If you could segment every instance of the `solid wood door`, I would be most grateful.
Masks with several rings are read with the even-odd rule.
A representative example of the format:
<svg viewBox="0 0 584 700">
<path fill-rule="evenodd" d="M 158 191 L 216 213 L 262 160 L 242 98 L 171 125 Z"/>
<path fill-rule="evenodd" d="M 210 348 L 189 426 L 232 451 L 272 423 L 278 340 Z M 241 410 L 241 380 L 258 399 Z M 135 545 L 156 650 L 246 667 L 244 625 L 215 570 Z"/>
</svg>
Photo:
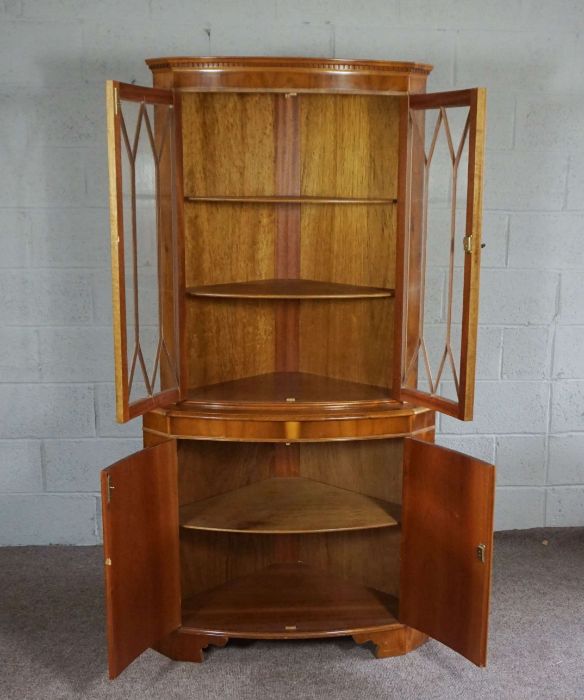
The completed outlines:
<svg viewBox="0 0 584 700">
<path fill-rule="evenodd" d="M 404 473 L 402 527 L 402 555 L 400 579 L 400 621 L 442 642 L 479 666 L 486 665 L 489 600 L 491 572 L 495 470 L 492 465 L 458 452 L 407 437 L 404 441 Z"/>
<path fill-rule="evenodd" d="M 110 678 L 116 677 L 140 654 L 180 625 L 181 617 L 180 593 L 177 476 L 177 441 L 169 440 L 131 455 L 102 471 L 101 479 L 107 618 L 108 652 Z"/>
<path fill-rule="evenodd" d="M 178 401 L 185 381 L 181 374 L 180 331 L 183 313 L 184 274 L 183 270 L 181 142 L 180 135 L 180 106 L 171 90 L 149 88 L 110 81 L 106 84 L 107 105 L 114 337 L 117 420 L 123 422 L 157 407 L 167 406 Z"/>
<path fill-rule="evenodd" d="M 485 89 L 471 89 L 444 93 L 411 95 L 402 101 L 400 149 L 399 208 L 396 296 L 396 324 L 394 382 L 396 397 L 429 407 L 464 420 L 471 420 L 473 413 L 480 270 L 485 111 Z"/>
</svg>

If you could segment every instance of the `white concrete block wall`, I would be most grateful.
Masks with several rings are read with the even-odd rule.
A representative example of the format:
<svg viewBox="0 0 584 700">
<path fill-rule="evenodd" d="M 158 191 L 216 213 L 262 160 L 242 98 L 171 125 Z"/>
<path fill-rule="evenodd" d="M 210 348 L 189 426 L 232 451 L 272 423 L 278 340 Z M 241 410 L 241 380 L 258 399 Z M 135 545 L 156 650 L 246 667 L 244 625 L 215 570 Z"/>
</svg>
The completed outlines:
<svg viewBox="0 0 584 700">
<path fill-rule="evenodd" d="M 483 85 L 489 89 L 481 327 L 475 421 L 467 425 L 441 418 L 438 442 L 498 463 L 497 528 L 584 525 L 584 42 L 584 3 L 571 0 L 467 0 L 298 0 L 213 0 L 101 0 L 1 0 L 0 5 L 0 428 L 0 544 L 55 543 L 88 544 L 100 541 L 98 475 L 100 468 L 139 447 L 139 424 L 120 426 L 114 423 L 106 167 L 103 81 L 107 78 L 149 84 L 150 75 L 142 60 L 147 56 L 186 54 L 273 54 L 416 60 L 434 63 L 430 91 Z"/>
</svg>

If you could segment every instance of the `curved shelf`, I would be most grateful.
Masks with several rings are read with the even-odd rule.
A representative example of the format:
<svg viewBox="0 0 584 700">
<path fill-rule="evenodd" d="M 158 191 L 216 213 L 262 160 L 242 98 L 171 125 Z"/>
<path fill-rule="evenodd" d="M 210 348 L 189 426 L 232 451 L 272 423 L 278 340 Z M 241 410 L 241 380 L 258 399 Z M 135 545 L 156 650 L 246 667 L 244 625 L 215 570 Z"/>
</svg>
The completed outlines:
<svg viewBox="0 0 584 700">
<path fill-rule="evenodd" d="M 143 420 L 144 430 L 152 434 L 188 439 L 267 442 L 306 442 L 377 438 L 427 434 L 434 430 L 434 413 L 431 409 L 397 401 L 391 397 L 390 389 L 313 374 L 296 372 L 276 372 L 195 388 L 188 391 L 185 401 L 163 408 L 156 408 L 145 414 Z"/>
<path fill-rule="evenodd" d="M 185 196 L 185 201 L 192 203 L 202 202 L 205 203 L 235 203 L 284 204 L 348 204 L 393 205 L 397 203 L 397 199 L 393 198 L 338 197 L 334 196 L 329 197 L 323 196 L 296 195 L 284 196 L 271 195 L 267 196 L 231 196 L 227 195 L 223 196 L 214 196 L 200 195 L 198 196 Z"/>
<path fill-rule="evenodd" d="M 399 506 L 358 493 L 305 478 L 280 478 L 267 479 L 239 489 L 183 506 L 180 515 L 181 526 L 188 529 L 237 533 L 280 534 L 330 532 L 369 529 L 396 526 Z"/>
<path fill-rule="evenodd" d="M 336 283 L 302 279 L 268 279 L 242 282 L 238 282 L 191 287 L 186 290 L 187 295 L 197 297 L 247 299 L 318 300 L 331 300 L 377 298 L 386 298 L 394 296 L 394 290 L 381 288 Z"/>
<path fill-rule="evenodd" d="M 391 398 L 390 390 L 386 388 L 304 372 L 272 372 L 190 389 L 187 393 L 185 404 L 213 407 L 215 406 L 260 409 L 281 409 L 296 411 L 325 406 L 332 409 L 341 409 L 357 403 L 361 407 L 390 404 L 397 408 L 400 404 Z"/>
<path fill-rule="evenodd" d="M 244 638 L 305 638 L 349 635 L 365 631 L 384 630 L 402 627 L 396 618 L 397 602 L 393 596 L 371 588 L 352 583 L 302 563 L 289 564 L 274 564 L 253 574 L 235 579 L 215 588 L 196 595 L 183 603 L 182 631 L 194 634 L 216 634 Z"/>
</svg>

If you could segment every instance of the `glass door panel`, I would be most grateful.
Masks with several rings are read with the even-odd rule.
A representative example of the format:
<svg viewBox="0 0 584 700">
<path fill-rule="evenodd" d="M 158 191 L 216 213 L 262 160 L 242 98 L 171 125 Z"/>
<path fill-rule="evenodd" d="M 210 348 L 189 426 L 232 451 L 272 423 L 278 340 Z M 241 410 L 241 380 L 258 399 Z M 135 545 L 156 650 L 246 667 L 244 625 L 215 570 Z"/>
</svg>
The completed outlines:
<svg viewBox="0 0 584 700">
<path fill-rule="evenodd" d="M 481 212 L 485 90 L 476 89 L 440 94 L 410 96 L 407 112 L 407 140 L 402 157 L 406 162 L 402 184 L 405 211 L 401 221 L 400 270 L 403 280 L 400 294 L 403 317 L 398 329 L 401 363 L 399 379 L 400 398 L 412 400 L 465 420 L 472 419 L 478 306 L 478 290 L 481 238 Z"/>
<path fill-rule="evenodd" d="M 114 304 L 114 332 L 116 359 L 116 399 L 118 420 L 126 421 L 153 408 L 173 403 L 179 399 L 179 371 L 178 312 L 179 286 L 178 201 L 177 194 L 175 105 L 172 91 L 108 82 L 108 129 L 110 164 L 110 200 L 112 224 L 112 249 Z"/>
</svg>

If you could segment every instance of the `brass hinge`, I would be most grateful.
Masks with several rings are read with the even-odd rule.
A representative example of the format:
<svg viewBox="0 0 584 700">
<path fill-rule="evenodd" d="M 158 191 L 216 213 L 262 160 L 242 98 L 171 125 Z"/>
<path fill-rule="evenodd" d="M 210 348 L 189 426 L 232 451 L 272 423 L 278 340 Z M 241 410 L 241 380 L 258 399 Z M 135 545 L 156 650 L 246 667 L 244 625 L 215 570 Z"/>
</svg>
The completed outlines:
<svg viewBox="0 0 584 700">
<path fill-rule="evenodd" d="M 463 245 L 465 253 L 470 254 L 472 253 L 473 245 L 473 238 L 472 234 L 468 235 L 463 238 Z"/>
<path fill-rule="evenodd" d="M 114 114 L 117 115 L 118 113 L 119 102 L 118 87 L 114 87 L 113 90 Z"/>
<path fill-rule="evenodd" d="M 479 544 L 476 549 L 476 551 L 477 557 L 480 562 L 484 564 L 486 559 L 486 545 L 484 544 Z"/>
<path fill-rule="evenodd" d="M 111 475 L 107 473 L 106 478 L 106 498 L 108 505 L 111 501 L 111 495 L 112 490 L 116 490 L 111 481 Z"/>
</svg>

